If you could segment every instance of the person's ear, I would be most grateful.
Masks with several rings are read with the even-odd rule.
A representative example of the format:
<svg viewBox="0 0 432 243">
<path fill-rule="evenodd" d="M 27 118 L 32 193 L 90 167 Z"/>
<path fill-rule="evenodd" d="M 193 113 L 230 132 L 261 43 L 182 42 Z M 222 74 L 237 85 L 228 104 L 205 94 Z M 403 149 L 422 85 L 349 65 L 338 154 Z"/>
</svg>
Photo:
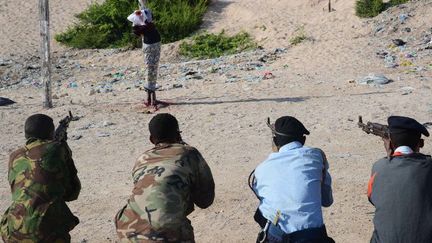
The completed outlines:
<svg viewBox="0 0 432 243">
<path fill-rule="evenodd" d="M 152 136 L 150 134 L 149 139 L 153 145 L 154 143 L 155 145 L 155 142 Z"/>
<path fill-rule="evenodd" d="M 55 137 L 55 132 L 56 131 L 52 130 L 49 135 L 50 140 L 53 140 Z"/>
<path fill-rule="evenodd" d="M 424 139 L 420 139 L 418 144 L 418 148 L 423 148 L 424 146 Z"/>
<path fill-rule="evenodd" d="M 389 139 L 389 148 L 393 151 L 396 149 L 390 137 Z"/>
<path fill-rule="evenodd" d="M 276 136 L 274 136 L 272 137 L 273 143 L 277 148 L 278 145 L 277 141 Z"/>
<path fill-rule="evenodd" d="M 177 134 L 177 142 L 182 142 L 183 141 L 181 135 L 181 134 L 179 131 Z"/>
<path fill-rule="evenodd" d="M 272 139 L 272 151 L 274 152 L 278 152 L 279 150 L 279 146 L 277 145 L 277 141 L 275 136 L 273 136 Z"/>
<path fill-rule="evenodd" d="M 306 140 L 306 136 L 302 136 L 301 141 L 300 142 L 304 145 Z"/>
</svg>

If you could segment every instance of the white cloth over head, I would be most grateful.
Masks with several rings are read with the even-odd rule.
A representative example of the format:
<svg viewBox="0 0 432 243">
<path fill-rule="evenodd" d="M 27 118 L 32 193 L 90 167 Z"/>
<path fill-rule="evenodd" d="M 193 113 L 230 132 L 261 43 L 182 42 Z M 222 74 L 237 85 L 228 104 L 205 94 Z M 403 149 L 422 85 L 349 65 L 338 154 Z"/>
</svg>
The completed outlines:
<svg viewBox="0 0 432 243">
<path fill-rule="evenodd" d="M 133 26 L 140 25 L 145 25 L 147 21 L 147 23 L 153 22 L 152 21 L 152 14 L 150 10 L 148 9 L 144 9 L 140 10 L 133 11 L 135 12 L 131 14 L 126 18 L 133 23 Z"/>
</svg>

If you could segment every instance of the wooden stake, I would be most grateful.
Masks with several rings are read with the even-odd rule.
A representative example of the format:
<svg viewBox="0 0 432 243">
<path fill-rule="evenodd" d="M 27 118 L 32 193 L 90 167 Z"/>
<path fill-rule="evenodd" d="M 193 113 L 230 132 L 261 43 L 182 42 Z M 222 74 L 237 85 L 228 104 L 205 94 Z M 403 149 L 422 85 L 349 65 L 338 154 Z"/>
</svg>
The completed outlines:
<svg viewBox="0 0 432 243">
<path fill-rule="evenodd" d="M 140 7 L 140 9 L 144 9 L 146 5 L 146 2 L 148 1 L 144 0 L 138 0 Z"/>
<path fill-rule="evenodd" d="M 328 11 L 331 12 L 332 11 L 331 4 L 331 0 L 329 0 L 328 5 Z"/>
<path fill-rule="evenodd" d="M 49 21 L 49 0 L 39 0 L 40 22 L 41 47 L 41 58 L 42 62 L 41 71 L 41 80 L 44 86 L 44 97 L 43 108 L 52 108 L 52 101 L 51 78 L 51 69 L 50 48 L 50 44 Z"/>
</svg>

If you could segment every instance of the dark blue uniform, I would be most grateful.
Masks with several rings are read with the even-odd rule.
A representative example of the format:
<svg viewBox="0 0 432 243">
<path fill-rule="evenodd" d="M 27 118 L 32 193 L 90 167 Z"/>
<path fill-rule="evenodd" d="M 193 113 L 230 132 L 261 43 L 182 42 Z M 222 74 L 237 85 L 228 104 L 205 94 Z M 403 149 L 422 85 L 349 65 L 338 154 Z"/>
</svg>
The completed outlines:
<svg viewBox="0 0 432 243">
<path fill-rule="evenodd" d="M 376 243 L 432 243 L 432 157 L 417 153 L 412 154 L 393 157 L 390 159 L 384 158 L 375 163 L 372 170 L 372 175 L 369 194 L 369 199 L 376 209 L 373 221 L 375 229 L 372 236 L 371 242 Z"/>
<path fill-rule="evenodd" d="M 379 160 L 373 166 L 368 188 L 368 197 L 370 202 L 375 206 L 374 227 L 374 231 L 371 239 L 371 243 L 432 243 L 432 157 L 419 153 L 419 148 L 423 147 L 423 140 L 420 139 L 422 134 L 429 137 L 429 133 L 425 127 L 412 118 L 396 116 L 391 116 L 388 120 L 388 126 L 390 141 L 392 149 L 392 156 Z"/>
</svg>

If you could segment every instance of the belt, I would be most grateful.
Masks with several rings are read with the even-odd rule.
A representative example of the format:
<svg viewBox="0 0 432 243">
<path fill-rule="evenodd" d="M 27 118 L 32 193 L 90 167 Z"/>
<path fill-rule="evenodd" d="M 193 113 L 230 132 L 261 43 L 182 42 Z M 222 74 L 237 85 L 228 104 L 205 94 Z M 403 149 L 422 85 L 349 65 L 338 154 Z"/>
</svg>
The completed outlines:
<svg viewBox="0 0 432 243">
<path fill-rule="evenodd" d="M 294 242 L 307 239 L 310 240 L 316 240 L 328 238 L 325 226 L 323 225 L 323 226 L 318 228 L 314 228 L 306 229 L 294 232 L 286 235 L 290 241 L 294 241 Z M 285 240 L 285 235 L 284 238 Z"/>
<path fill-rule="evenodd" d="M 274 225 L 270 223 L 270 225 L 267 230 L 267 236 L 270 242 L 288 243 L 305 242 L 311 243 L 316 242 L 330 242 L 324 225 L 318 228 L 311 228 L 298 231 L 288 234 L 284 233 L 279 227 Z"/>
<path fill-rule="evenodd" d="M 261 226 L 262 230 L 259 237 L 260 240 L 257 242 L 266 242 L 266 237 L 272 238 L 274 237 L 280 239 L 275 241 L 277 242 L 280 241 L 281 243 L 286 242 L 303 242 L 306 240 L 309 242 L 324 242 L 321 240 L 330 239 L 327 234 L 326 230 L 325 225 L 317 228 L 312 228 L 300 230 L 292 233 L 288 234 L 282 231 L 279 226 L 273 224 L 264 217 L 259 209 L 257 209 L 254 216 L 255 221 Z M 331 240 L 327 242 L 332 242 Z"/>
</svg>

